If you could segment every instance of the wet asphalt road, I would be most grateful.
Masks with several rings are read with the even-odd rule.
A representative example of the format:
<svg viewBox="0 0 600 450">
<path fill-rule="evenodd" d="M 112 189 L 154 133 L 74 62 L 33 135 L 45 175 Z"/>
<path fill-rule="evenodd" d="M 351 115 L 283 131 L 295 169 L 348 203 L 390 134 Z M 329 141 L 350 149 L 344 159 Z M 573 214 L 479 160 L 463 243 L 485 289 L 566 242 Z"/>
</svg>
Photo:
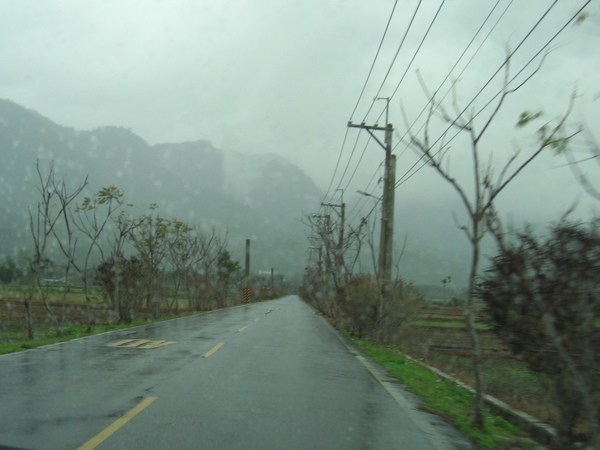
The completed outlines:
<svg viewBox="0 0 600 450">
<path fill-rule="evenodd" d="M 347 345 L 326 321 L 295 296 L 90 337 L 48 347 L 0 357 L 0 446 L 42 449 L 75 449 L 87 443 L 89 448 L 114 449 L 422 449 L 471 448 L 466 439 L 438 418 L 417 410 L 414 402 L 397 383 L 390 382 L 380 370 Z"/>
</svg>

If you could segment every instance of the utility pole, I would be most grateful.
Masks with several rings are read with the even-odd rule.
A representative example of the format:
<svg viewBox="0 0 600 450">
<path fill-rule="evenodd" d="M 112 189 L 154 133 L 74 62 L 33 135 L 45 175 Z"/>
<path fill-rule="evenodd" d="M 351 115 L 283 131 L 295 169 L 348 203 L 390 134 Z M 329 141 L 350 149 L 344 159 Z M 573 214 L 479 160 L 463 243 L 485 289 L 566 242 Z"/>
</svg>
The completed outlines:
<svg viewBox="0 0 600 450">
<path fill-rule="evenodd" d="M 244 303 L 250 303 L 250 291 L 251 291 L 249 283 L 250 283 L 250 239 L 246 239 L 245 258 L 245 284 L 243 293 Z"/>
<path fill-rule="evenodd" d="M 355 124 L 350 121 L 348 123 L 348 127 L 365 129 L 371 136 L 385 151 L 385 169 L 382 202 L 382 211 L 379 256 L 378 262 L 379 268 L 378 277 L 384 294 L 388 294 L 392 277 L 392 264 L 394 221 L 395 174 L 396 164 L 396 156 L 392 154 L 392 142 L 393 126 L 388 122 L 389 106 L 389 98 L 376 98 L 386 100 L 386 123 L 385 128 L 377 124 L 373 125 L 367 125 L 363 122 L 359 124 Z M 385 131 L 385 143 L 381 142 L 374 133 L 374 131 Z"/>
<path fill-rule="evenodd" d="M 330 305 L 330 314 L 331 312 L 335 323 L 337 325 L 339 318 L 339 307 L 345 303 L 346 299 L 346 284 L 344 279 L 343 266 L 344 259 L 343 255 L 345 216 L 345 204 L 343 201 L 343 192 L 342 190 L 341 204 L 321 203 L 322 206 L 327 206 L 333 208 L 340 208 L 340 221 L 339 236 L 337 246 L 335 253 L 335 262 L 334 281 L 336 290 L 335 294 L 336 304 Z M 327 215 L 327 230 L 329 230 L 329 215 Z"/>
<path fill-rule="evenodd" d="M 246 281 L 248 284 L 250 272 L 250 239 L 246 239 L 245 256 L 245 275 Z"/>
<path fill-rule="evenodd" d="M 342 280 L 341 282 L 343 271 L 343 255 L 344 237 L 345 215 L 345 204 L 343 201 L 343 190 L 339 189 L 338 190 L 342 191 L 341 200 L 341 204 L 321 203 L 322 206 L 326 206 L 334 208 L 340 208 L 340 223 L 338 243 L 337 247 L 336 268 L 336 274 L 339 284 L 343 286 Z"/>
</svg>

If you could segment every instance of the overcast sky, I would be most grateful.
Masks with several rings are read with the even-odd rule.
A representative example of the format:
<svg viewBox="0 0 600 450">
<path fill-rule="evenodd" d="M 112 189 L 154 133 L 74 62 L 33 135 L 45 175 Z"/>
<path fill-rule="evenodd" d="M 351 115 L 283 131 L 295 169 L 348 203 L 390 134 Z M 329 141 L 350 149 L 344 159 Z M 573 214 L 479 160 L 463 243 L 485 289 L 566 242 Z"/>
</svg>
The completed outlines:
<svg viewBox="0 0 600 450">
<path fill-rule="evenodd" d="M 432 92 L 444 79 L 491 11 L 490 17 L 448 80 L 460 78 L 456 88 L 458 109 L 467 106 L 501 64 L 508 49 L 513 51 L 553 2 L 546 0 L 504 0 L 422 1 L 411 27 L 407 28 L 419 2 L 400 0 L 360 104 L 351 117 L 395 2 L 391 0 L 188 0 L 16 1 L 0 0 L 0 57 L 3 62 L 0 74 L 0 96 L 35 110 L 59 124 L 84 130 L 111 124 L 127 127 L 151 144 L 206 139 L 219 148 L 248 153 L 278 153 L 300 165 L 324 191 L 330 185 L 350 118 L 356 122 L 363 120 L 375 95 L 391 97 L 389 119 L 396 129 L 395 142 L 407 131 L 399 106 L 403 104 L 409 123 L 416 119 L 428 100 L 418 82 L 417 71 Z M 524 154 L 535 145 L 535 129 L 542 124 L 517 132 L 514 126 L 521 111 L 543 109 L 545 121 L 564 114 L 575 87 L 579 95 L 569 122 L 574 126 L 581 121 L 595 128 L 600 108 L 600 20 L 598 4 L 592 2 L 585 11 L 590 15 L 579 25 L 570 24 L 553 42 L 540 73 L 509 99 L 484 145 L 498 164 L 519 146 Z M 582 195 L 563 159 L 549 154 L 539 160 L 502 200 L 507 210 L 555 220 L 580 194 L 580 213 L 589 214 L 592 203 Z M 344 188 L 349 205 L 356 190 L 367 190 L 377 195 L 378 168 L 384 151 L 373 141 L 364 151 L 368 136 L 363 131 L 351 159 L 358 130 L 349 131 L 332 188 Z M 516 53 L 511 63 L 511 76 L 517 73 L 584 4 L 583 0 L 559 1 Z M 407 211 L 424 202 L 437 203 L 456 198 L 427 166 L 396 190 L 398 207 Z M 468 168 L 468 159 L 463 152 L 466 142 L 457 138 L 452 145 L 450 163 L 458 175 Z M 476 113 L 502 87 L 502 70 L 468 109 Z M 398 178 L 416 161 L 415 152 L 398 145 Z M 371 125 L 382 112 L 385 102 L 378 101 L 365 119 Z M 536 68 L 539 58 L 510 85 L 514 87 Z M 408 33 L 394 65 L 390 66 L 407 29 Z M 490 110 L 484 111 L 474 123 L 479 127 Z M 418 53 L 418 46 L 433 20 L 433 24 Z M 362 207 L 368 210 L 372 204 L 367 200 Z"/>
</svg>

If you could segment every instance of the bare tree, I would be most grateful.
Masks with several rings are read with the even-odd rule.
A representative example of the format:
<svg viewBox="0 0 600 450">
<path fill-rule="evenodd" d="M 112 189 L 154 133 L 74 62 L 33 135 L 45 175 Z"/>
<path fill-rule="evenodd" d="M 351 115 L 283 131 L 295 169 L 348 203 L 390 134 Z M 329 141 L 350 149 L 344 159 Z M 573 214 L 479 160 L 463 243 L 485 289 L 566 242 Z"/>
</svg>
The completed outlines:
<svg viewBox="0 0 600 450">
<path fill-rule="evenodd" d="M 62 327 L 65 317 L 65 309 L 67 300 L 67 296 L 70 289 L 70 272 L 71 267 L 75 267 L 75 253 L 78 240 L 74 233 L 74 230 L 72 225 L 70 205 L 80 193 L 87 184 L 87 176 L 84 183 L 72 193 L 68 192 L 63 178 L 60 182 L 55 182 L 53 187 L 61 213 L 64 230 L 60 233 L 56 227 L 52 227 L 52 233 L 58 243 L 60 249 L 65 257 L 64 270 L 64 286 L 62 296 L 59 324 L 57 327 L 57 336 L 62 336 Z"/>
<path fill-rule="evenodd" d="M 160 215 L 154 215 L 154 211 L 159 207 L 156 205 L 150 205 L 151 212 L 140 219 L 138 225 L 132 231 L 130 235 L 132 245 L 138 253 L 139 257 L 147 266 L 151 272 L 150 282 L 148 288 L 147 307 L 154 317 L 158 317 L 160 310 L 160 305 L 165 296 L 163 293 L 163 285 L 162 270 L 168 250 L 168 237 L 170 224 L 170 220 L 160 217 Z"/>
<path fill-rule="evenodd" d="M 331 318 L 337 326 L 339 320 L 339 312 L 340 292 L 343 288 L 341 284 L 342 281 L 340 277 L 341 271 L 337 270 L 338 257 L 336 249 L 338 245 L 334 236 L 334 225 L 329 214 L 323 215 L 310 215 L 306 216 L 306 222 L 311 228 L 311 235 L 310 237 L 311 247 L 320 249 L 319 273 L 323 276 L 313 280 L 322 282 L 321 294 L 322 312 Z M 331 285 L 332 284 L 335 295 L 330 295 Z"/>
<path fill-rule="evenodd" d="M 362 220 L 366 225 L 366 240 L 375 277 L 366 280 L 367 284 L 372 284 L 376 287 L 371 289 L 370 299 L 372 303 L 369 307 L 372 316 L 371 323 L 373 330 L 372 337 L 379 341 L 390 341 L 394 335 L 402 334 L 402 329 L 414 315 L 416 302 L 419 300 L 417 290 L 411 285 L 405 282 L 400 275 L 399 265 L 405 250 L 408 236 L 405 236 L 401 250 L 395 252 L 394 260 L 395 274 L 389 288 L 389 292 L 384 293 L 381 284 L 381 277 L 378 276 L 380 268 L 375 246 L 375 226 L 378 217 L 374 216 L 370 224 L 366 218 Z"/>
<path fill-rule="evenodd" d="M 86 304 L 87 330 L 90 333 L 93 320 L 90 308 L 91 301 L 89 289 L 89 267 L 93 251 L 97 250 L 103 260 L 105 259 L 102 246 L 100 244 L 100 238 L 103 234 L 107 225 L 112 217 L 123 205 L 124 192 L 119 188 L 113 185 L 101 189 L 90 197 L 85 197 L 80 205 L 76 205 L 72 220 L 77 229 L 87 237 L 88 243 L 82 263 L 73 262 L 73 266 L 82 278 L 83 284 L 83 288 Z M 102 209 L 103 213 L 99 213 Z"/>
<path fill-rule="evenodd" d="M 64 179 L 60 181 L 56 179 L 53 162 L 49 164 L 47 174 L 43 174 L 38 161 L 36 165 L 39 185 L 37 189 L 40 197 L 35 214 L 30 211 L 30 229 L 33 241 L 33 256 L 31 264 L 31 270 L 32 276 L 29 294 L 25 301 L 28 324 L 28 335 L 31 340 L 34 336 L 31 310 L 34 294 L 36 290 L 40 293 L 45 308 L 55 326 L 57 336 L 62 336 L 62 327 L 64 320 L 64 308 L 66 300 L 66 292 L 64 293 L 60 318 L 56 316 L 48 301 L 48 291 L 44 289 L 42 277 L 42 269 L 48 248 L 50 237 L 55 237 L 66 259 L 65 266 L 65 291 L 68 286 L 68 277 L 76 244 L 70 224 L 68 210 L 69 206 L 81 192 L 87 184 L 87 178 L 71 192 L 68 191 Z M 65 225 L 65 230 L 58 230 L 59 225 Z"/>
<path fill-rule="evenodd" d="M 179 310 L 179 305 L 178 296 L 182 281 L 187 292 L 188 304 L 188 308 L 191 309 L 191 287 L 192 271 L 195 260 L 200 255 L 200 243 L 198 235 L 194 231 L 193 227 L 179 220 L 172 220 L 170 226 L 170 230 L 167 238 L 168 242 L 168 251 L 167 258 L 173 267 L 175 274 L 173 301 L 169 308 L 174 307 L 177 314 Z"/>
<path fill-rule="evenodd" d="M 216 293 L 215 288 L 218 282 L 217 269 L 217 264 L 219 256 L 227 247 L 228 237 L 228 231 L 222 234 L 213 227 L 210 232 L 198 232 L 199 255 L 195 258 L 193 265 L 197 274 L 195 281 L 196 289 L 196 297 L 198 301 L 197 307 L 207 308 L 210 296 Z"/>
<path fill-rule="evenodd" d="M 348 300 L 348 280 L 353 276 L 356 265 L 359 260 L 365 236 L 367 221 L 362 219 L 356 228 L 344 226 L 341 213 L 337 220 L 332 221 L 330 213 L 323 215 L 307 215 L 304 223 L 309 226 L 311 230 L 309 240 L 312 249 L 318 249 L 319 257 L 315 267 L 307 268 L 305 280 L 307 284 L 305 292 L 312 292 L 315 297 L 311 300 L 321 311 L 333 319 L 334 323 L 343 325 L 346 320 L 345 316 L 352 313 Z M 330 295 L 331 290 L 334 294 Z"/>
<path fill-rule="evenodd" d="M 490 150 L 486 153 L 481 143 L 484 136 L 498 115 L 508 98 L 515 93 L 538 72 L 539 67 L 521 83 L 511 89 L 510 85 L 509 68 L 510 56 L 506 57 L 502 89 L 491 112 L 481 120 L 481 126 L 476 126 L 474 113 L 460 108 L 455 97 L 453 103 L 454 113 L 450 113 L 436 98 L 436 93 L 430 94 L 425 86 L 424 90 L 429 100 L 430 107 L 422 135 L 416 137 L 407 122 L 409 143 L 443 179 L 447 181 L 458 195 L 467 213 L 467 224 L 456 224 L 464 232 L 471 247 L 471 261 L 468 280 L 468 293 L 464 312 L 472 349 L 472 362 L 476 394 L 474 413 L 474 423 L 481 428 L 484 424 L 483 405 L 483 389 L 480 372 L 481 355 L 475 325 L 474 302 L 480 259 L 480 244 L 487 231 L 485 215 L 490 209 L 501 192 L 537 157 L 546 149 L 558 146 L 572 137 L 565 135 L 566 121 L 572 109 L 574 95 L 566 112 L 561 118 L 546 125 L 544 138 L 521 158 L 519 149 L 507 159 L 496 177 Z M 450 147 L 446 143 L 446 135 L 452 130 L 456 130 L 458 134 L 466 135 L 470 148 L 470 157 L 472 164 L 472 176 L 470 180 L 460 181 L 455 177 L 448 164 Z M 432 122 L 435 118 L 441 120 L 444 130 L 440 138 L 432 142 L 431 135 Z M 525 112 L 517 123 L 520 127 L 537 117 Z"/>
<path fill-rule="evenodd" d="M 226 306 L 231 287 L 236 281 L 236 275 L 239 275 L 241 267 L 238 261 L 232 260 L 229 251 L 224 248 L 219 254 L 217 260 L 217 273 L 219 290 L 217 295 L 218 307 L 222 308 Z"/>
<path fill-rule="evenodd" d="M 556 147 L 557 153 L 563 155 L 567 160 L 568 164 L 579 183 L 590 196 L 596 200 L 600 201 L 600 184 L 597 176 L 592 178 L 584 169 L 589 168 L 591 164 L 597 163 L 596 171 L 600 173 L 600 148 L 589 127 L 582 128 L 582 135 L 584 139 L 584 146 L 582 150 L 582 154 L 575 155 L 575 150 L 573 145 L 561 145 Z"/>
<path fill-rule="evenodd" d="M 121 286 L 126 272 L 126 265 L 131 269 L 138 267 L 134 264 L 127 265 L 127 261 L 125 255 L 125 247 L 131 239 L 131 233 L 140 225 L 140 220 L 129 216 L 125 211 L 121 211 L 114 219 L 114 229 L 111 236 L 108 240 L 110 255 L 106 258 L 103 253 L 103 260 L 101 265 L 108 262 L 107 267 L 111 267 L 109 274 L 112 279 L 109 283 L 111 289 L 108 293 L 108 297 L 118 315 L 120 321 L 126 320 L 123 314 L 130 314 L 127 305 L 123 305 L 122 292 Z M 132 270 L 133 274 L 139 272 L 139 270 Z M 99 281 L 97 276 L 95 281 Z"/>
<path fill-rule="evenodd" d="M 103 290 L 106 301 L 114 307 L 118 315 L 119 322 L 126 323 L 131 323 L 137 313 L 147 299 L 148 286 L 152 279 L 153 275 L 146 262 L 135 256 L 127 257 L 113 255 L 102 262 L 98 268 L 96 275 L 96 281 Z"/>
</svg>

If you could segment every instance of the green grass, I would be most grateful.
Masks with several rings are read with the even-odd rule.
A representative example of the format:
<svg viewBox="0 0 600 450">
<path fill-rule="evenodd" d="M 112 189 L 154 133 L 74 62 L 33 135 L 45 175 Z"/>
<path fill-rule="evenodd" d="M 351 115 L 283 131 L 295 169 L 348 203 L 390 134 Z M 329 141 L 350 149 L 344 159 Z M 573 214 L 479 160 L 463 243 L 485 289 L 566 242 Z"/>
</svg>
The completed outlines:
<svg viewBox="0 0 600 450">
<path fill-rule="evenodd" d="M 483 448 L 497 450 L 510 448 L 531 449 L 539 447 L 524 432 L 501 417 L 494 414 L 487 408 L 485 412 L 485 427 L 482 431 L 472 424 L 474 396 L 468 391 L 447 380 L 440 377 L 423 366 L 406 358 L 394 349 L 375 344 L 366 340 L 352 339 L 357 346 L 375 361 L 384 367 L 390 375 L 402 381 L 409 390 L 421 398 L 423 402 L 422 409 L 444 417 L 466 435 L 475 441 Z"/>
<path fill-rule="evenodd" d="M 156 319 L 140 320 L 136 320 L 129 324 L 110 324 L 94 326 L 91 328 L 91 332 L 87 333 L 87 326 L 83 325 L 66 325 L 63 329 L 63 337 L 56 337 L 56 328 L 49 326 L 36 326 L 35 331 L 35 340 L 30 340 L 26 339 L 23 333 L 11 332 L 4 332 L 0 333 L 0 355 L 31 349 L 47 345 L 68 341 L 74 339 L 116 330 L 129 328 L 153 323 L 189 315 L 195 313 L 185 313 L 174 316 L 166 316 Z"/>
<path fill-rule="evenodd" d="M 28 286 L 20 285 L 4 285 L 0 284 L 0 298 L 5 299 L 22 300 L 29 295 L 30 289 Z M 71 286 L 67 294 L 67 302 L 72 303 L 78 303 L 85 304 L 86 301 L 82 286 Z M 62 302 L 64 298 L 64 287 L 58 286 L 49 286 L 44 288 L 48 301 L 53 302 Z M 96 287 L 89 287 L 88 292 L 92 304 L 102 304 L 102 291 Z M 34 296 L 34 301 L 42 301 L 41 293 L 35 289 Z"/>
</svg>

